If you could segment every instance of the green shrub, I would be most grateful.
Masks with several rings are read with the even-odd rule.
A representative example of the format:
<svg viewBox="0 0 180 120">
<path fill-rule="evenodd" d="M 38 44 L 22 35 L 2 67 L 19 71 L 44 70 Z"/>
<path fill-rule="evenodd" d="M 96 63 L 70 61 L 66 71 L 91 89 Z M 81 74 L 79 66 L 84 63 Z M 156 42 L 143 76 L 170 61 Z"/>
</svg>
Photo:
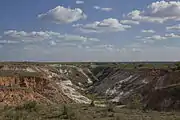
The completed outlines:
<svg viewBox="0 0 180 120">
<path fill-rule="evenodd" d="M 68 115 L 68 110 L 65 104 L 63 107 L 63 111 L 62 115 Z"/>
<path fill-rule="evenodd" d="M 32 111 L 36 111 L 36 107 L 37 103 L 36 101 L 29 101 L 23 104 L 24 105 L 19 105 L 15 107 L 15 110 L 26 110 L 32 112 Z"/>
<path fill-rule="evenodd" d="M 121 120 L 121 117 L 120 116 L 116 116 L 115 119 L 116 120 Z"/>
<path fill-rule="evenodd" d="M 110 112 L 114 112 L 114 108 L 115 106 L 112 102 L 108 102 L 107 105 L 107 111 Z"/>
<path fill-rule="evenodd" d="M 92 100 L 89 106 L 92 107 L 96 106 L 95 105 L 94 100 Z"/>
<path fill-rule="evenodd" d="M 32 111 L 33 110 L 35 110 L 37 104 L 38 103 L 34 101 L 30 101 L 28 102 L 23 105 L 24 107 L 24 109 Z"/>
<path fill-rule="evenodd" d="M 74 120 L 78 120 L 78 116 L 77 113 L 76 113 L 72 110 L 70 108 L 68 109 L 69 108 L 65 105 L 64 104 L 63 109 L 62 118 L 65 119 Z"/>
<path fill-rule="evenodd" d="M 135 95 L 133 95 L 130 101 L 127 105 L 128 108 L 133 109 L 138 109 L 142 110 L 143 106 L 143 105 L 141 101 L 141 97 L 142 99 L 141 95 L 137 94 Z"/>
</svg>

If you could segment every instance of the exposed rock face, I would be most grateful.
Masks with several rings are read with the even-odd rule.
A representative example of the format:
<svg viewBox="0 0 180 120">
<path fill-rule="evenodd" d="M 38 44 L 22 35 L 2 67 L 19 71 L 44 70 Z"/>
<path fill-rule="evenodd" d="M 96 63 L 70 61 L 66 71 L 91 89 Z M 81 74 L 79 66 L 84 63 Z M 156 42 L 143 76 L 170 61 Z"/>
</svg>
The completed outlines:
<svg viewBox="0 0 180 120">
<path fill-rule="evenodd" d="M 79 93 L 77 87 L 79 87 L 74 85 L 71 83 L 70 85 L 68 81 L 70 81 L 67 76 L 65 72 L 61 73 L 57 70 L 59 69 L 54 69 L 53 67 L 47 66 L 22 66 L 22 70 L 20 65 L 17 66 L 7 66 L 1 67 L 0 74 L 0 102 L 4 104 L 15 105 L 29 100 L 33 100 L 39 102 L 48 104 L 59 103 L 90 103 L 90 100 L 84 96 Z M 81 77 L 85 77 L 83 76 L 78 76 Z"/>
<path fill-rule="evenodd" d="M 180 71 L 170 71 L 162 69 L 124 69 L 113 67 L 100 67 L 96 66 L 92 68 L 90 67 L 79 67 L 72 65 L 40 65 L 42 66 L 30 65 L 25 66 L 21 65 L 4 65 L 0 67 L 0 102 L 5 104 L 14 105 L 19 104 L 25 101 L 30 100 L 34 100 L 38 102 L 50 104 L 53 103 L 91 103 L 91 100 L 87 98 L 84 94 L 88 92 L 104 97 L 110 101 L 115 102 L 121 104 L 127 104 L 132 98 L 136 94 L 141 95 L 141 101 L 145 108 L 149 108 L 159 110 L 180 109 Z"/>
<path fill-rule="evenodd" d="M 127 102 L 132 99 L 130 98 L 135 94 L 139 94 L 142 96 L 142 100 L 140 100 L 144 103 L 144 107 L 159 110 L 180 109 L 180 94 L 178 94 L 180 91 L 180 72 L 170 72 L 166 70 L 160 69 L 151 69 L 129 70 L 131 69 L 126 70 L 117 68 L 115 68 L 106 67 L 100 71 L 95 73 L 99 81 L 94 83 L 93 86 L 90 91 L 93 93 L 96 93 L 102 96 L 106 96 L 109 100 L 122 104 L 127 104 Z M 93 70 L 97 71 L 96 69 L 100 69 L 98 68 L 97 68 Z"/>
<path fill-rule="evenodd" d="M 25 100 L 33 100 L 42 102 L 47 103 L 54 103 L 73 102 L 73 101 L 63 94 L 60 88 L 55 85 L 54 84 L 53 82 L 48 79 L 43 78 L 39 77 L 24 77 L 20 76 L 22 77 L 1 77 L 0 80 L 0 87 L 1 85 L 0 92 L 1 96 L 0 97 L 0 101 L 9 104 L 16 104 L 20 103 Z M 61 97 L 62 98 L 57 99 L 60 95 Z"/>
</svg>

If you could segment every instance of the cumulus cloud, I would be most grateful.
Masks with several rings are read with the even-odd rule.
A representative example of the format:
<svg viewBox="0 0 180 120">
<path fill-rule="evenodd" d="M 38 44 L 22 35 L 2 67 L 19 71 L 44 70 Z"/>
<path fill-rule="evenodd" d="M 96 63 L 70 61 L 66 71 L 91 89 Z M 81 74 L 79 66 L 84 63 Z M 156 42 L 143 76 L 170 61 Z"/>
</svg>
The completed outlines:
<svg viewBox="0 0 180 120">
<path fill-rule="evenodd" d="M 128 25 L 124 25 L 120 23 L 117 19 L 109 18 L 107 19 L 105 19 L 101 21 L 96 21 L 92 23 L 84 25 L 80 24 L 78 24 L 72 26 L 77 28 L 81 31 L 85 33 L 96 33 L 109 32 L 113 32 L 124 31 L 132 27 Z"/>
<path fill-rule="evenodd" d="M 139 48 L 143 45 L 139 43 L 137 41 L 136 43 L 132 43 L 124 46 L 126 48 Z"/>
<path fill-rule="evenodd" d="M 79 46 L 77 44 L 73 43 L 61 43 L 61 46 Z"/>
<path fill-rule="evenodd" d="M 121 20 L 120 23 L 125 24 L 131 24 L 138 25 L 139 23 L 139 21 L 129 20 Z"/>
<path fill-rule="evenodd" d="M 142 52 L 143 50 L 139 48 L 132 48 L 132 51 L 135 52 Z"/>
<path fill-rule="evenodd" d="M 95 46 L 93 47 L 98 48 L 109 50 L 112 50 L 116 47 L 114 45 L 108 44 L 104 44 Z"/>
<path fill-rule="evenodd" d="M 104 11 L 108 12 L 114 10 L 111 8 L 102 8 L 99 6 L 94 6 L 94 9 Z"/>
<path fill-rule="evenodd" d="M 1 40 L 0 38 L 0 44 L 15 44 L 20 42 L 17 41 L 5 40 Z"/>
<path fill-rule="evenodd" d="M 148 39 L 149 40 L 145 39 L 146 40 L 142 39 L 144 44 L 151 44 L 155 42 L 154 40 Z"/>
<path fill-rule="evenodd" d="M 84 4 L 84 1 L 77 0 L 76 3 L 77 4 Z"/>
<path fill-rule="evenodd" d="M 54 45 L 58 44 L 54 41 L 50 41 L 50 45 L 54 46 Z"/>
<path fill-rule="evenodd" d="M 52 9 L 45 13 L 41 14 L 38 15 L 38 18 L 42 20 L 48 21 L 58 24 L 64 24 L 71 23 L 77 21 L 81 19 L 86 19 L 87 17 L 87 15 L 79 8 L 72 9 L 70 8 L 66 8 L 62 6 L 57 6 L 56 8 Z"/>
<path fill-rule="evenodd" d="M 27 42 L 31 41 L 30 42 L 46 40 L 53 40 L 53 41 L 52 44 L 55 44 L 55 41 L 54 40 L 59 41 L 83 41 L 81 42 L 91 41 L 96 42 L 100 40 L 96 38 L 94 38 L 86 37 L 77 35 L 65 34 L 63 34 L 55 32 L 50 31 L 46 31 L 34 32 L 36 31 L 30 32 L 20 31 L 12 30 L 8 30 L 10 31 L 5 31 L 1 39 L 0 40 L 2 39 L 3 40 L 20 41 Z"/>
<path fill-rule="evenodd" d="M 124 45 L 123 49 L 121 48 L 121 52 L 133 52 L 134 53 L 135 52 L 135 53 L 142 52 L 145 46 L 144 46 L 144 44 L 138 43 L 137 42 L 136 43 L 131 43 L 132 44 Z M 124 50 L 122 51 L 122 50 Z"/>
<path fill-rule="evenodd" d="M 168 33 L 170 34 L 160 35 L 155 35 L 142 38 L 138 39 L 142 41 L 144 42 L 142 43 L 153 43 L 157 40 L 164 40 L 175 39 L 180 38 L 180 34 Z"/>
<path fill-rule="evenodd" d="M 159 35 L 152 35 L 154 36 L 146 37 L 145 38 L 145 39 L 156 40 L 163 40 L 168 39 L 166 37 Z"/>
<path fill-rule="evenodd" d="M 180 30 L 180 24 L 175 25 L 166 27 L 167 30 Z"/>
<path fill-rule="evenodd" d="M 171 33 L 169 34 L 165 34 L 165 37 L 170 38 L 180 38 L 180 35 L 174 34 L 175 33 Z"/>
<path fill-rule="evenodd" d="M 111 44 L 98 44 L 100 45 L 89 46 L 85 46 L 85 48 L 89 51 L 111 51 L 112 52 L 117 51 L 118 53 L 119 49 L 119 47 L 118 49 L 115 45 Z"/>
<path fill-rule="evenodd" d="M 155 33 L 155 31 L 153 30 L 141 30 L 142 33 Z"/>
<path fill-rule="evenodd" d="M 23 31 L 9 30 L 7 31 L 5 31 L 3 37 L 1 38 L 12 40 L 20 40 L 25 41 L 40 40 L 44 40 L 49 38 L 50 37 L 50 33 L 46 32 L 41 32 L 43 31 L 38 32 L 32 31 L 34 32 L 28 32 L 30 33 Z"/>
<path fill-rule="evenodd" d="M 151 37 L 150 37 L 136 36 L 135 35 L 136 40 L 144 44 L 148 44 L 146 43 L 151 44 L 155 42 Z"/>
<path fill-rule="evenodd" d="M 162 1 L 160 1 L 155 2 L 151 3 L 153 4 L 148 5 L 146 9 L 141 11 L 139 10 L 135 10 L 129 13 L 128 14 L 127 16 L 134 20 L 142 21 L 147 22 L 153 22 L 162 23 L 168 20 L 172 20 L 179 21 L 180 19 L 180 1 L 168 1 L 170 2 Z"/>
</svg>

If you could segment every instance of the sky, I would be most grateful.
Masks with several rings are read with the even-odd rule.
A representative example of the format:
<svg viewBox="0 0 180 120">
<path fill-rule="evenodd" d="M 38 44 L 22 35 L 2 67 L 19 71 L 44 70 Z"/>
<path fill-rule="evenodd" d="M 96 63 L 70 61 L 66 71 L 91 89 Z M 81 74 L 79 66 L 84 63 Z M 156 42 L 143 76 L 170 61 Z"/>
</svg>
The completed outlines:
<svg viewBox="0 0 180 120">
<path fill-rule="evenodd" d="M 176 0 L 173 1 L 169 0 L 137 0 L 139 1 L 131 0 L 0 0 L 0 61 L 51 61 L 73 62 L 81 61 L 85 62 L 87 61 L 108 62 L 117 61 L 115 62 L 128 61 L 176 61 L 180 60 L 180 1 Z"/>
</svg>

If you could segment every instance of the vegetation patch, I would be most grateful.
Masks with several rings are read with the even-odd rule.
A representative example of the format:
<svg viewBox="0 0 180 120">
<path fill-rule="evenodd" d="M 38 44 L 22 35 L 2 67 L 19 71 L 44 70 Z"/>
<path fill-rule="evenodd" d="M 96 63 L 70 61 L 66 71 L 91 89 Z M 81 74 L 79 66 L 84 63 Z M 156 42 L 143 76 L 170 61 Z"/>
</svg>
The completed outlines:
<svg viewBox="0 0 180 120">
<path fill-rule="evenodd" d="M 80 104 L 76 104 L 52 105 L 46 105 L 35 103 L 33 100 L 22 105 L 13 107 L 5 107 L 0 110 L 0 120 L 62 120 L 112 120 L 179 120 L 180 116 L 179 112 L 161 112 L 151 111 L 145 112 L 133 109 L 131 109 L 119 108 L 115 106 L 101 107 L 89 107 L 89 105 Z"/>
</svg>

